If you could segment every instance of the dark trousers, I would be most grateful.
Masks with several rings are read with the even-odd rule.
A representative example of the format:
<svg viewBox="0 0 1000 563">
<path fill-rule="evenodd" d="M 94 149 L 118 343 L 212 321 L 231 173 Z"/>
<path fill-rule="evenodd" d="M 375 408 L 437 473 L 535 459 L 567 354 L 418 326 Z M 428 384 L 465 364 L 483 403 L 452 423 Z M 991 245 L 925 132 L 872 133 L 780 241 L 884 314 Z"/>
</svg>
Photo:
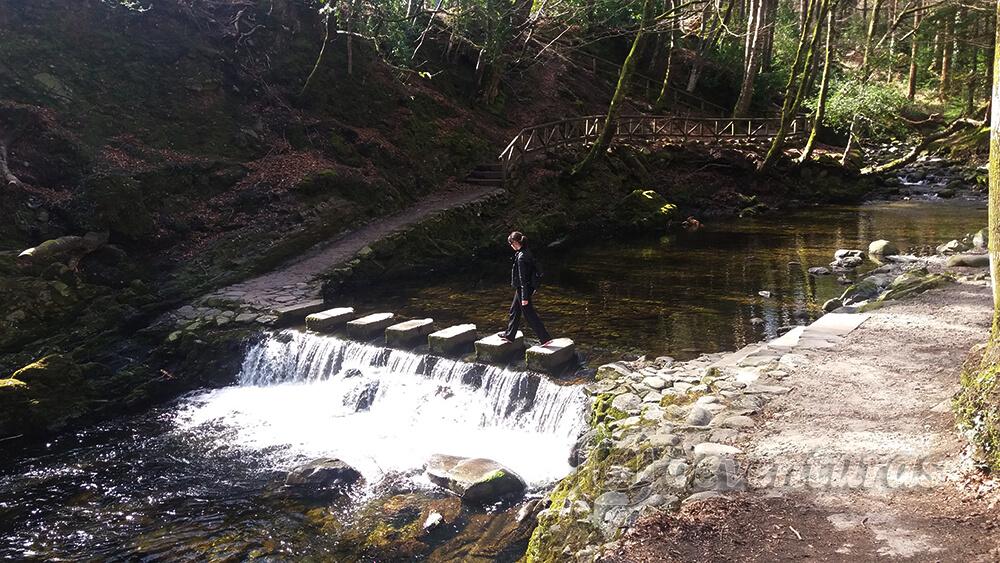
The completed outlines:
<svg viewBox="0 0 1000 563">
<path fill-rule="evenodd" d="M 510 340 L 514 340 L 519 326 L 522 314 L 537 336 L 542 343 L 548 342 L 551 338 L 538 316 L 533 304 L 532 296 L 533 290 L 528 290 L 528 294 L 529 304 L 525 306 L 521 305 L 522 298 L 520 289 L 516 289 L 509 315 L 509 321 L 507 330 L 505 336 Z"/>
</svg>

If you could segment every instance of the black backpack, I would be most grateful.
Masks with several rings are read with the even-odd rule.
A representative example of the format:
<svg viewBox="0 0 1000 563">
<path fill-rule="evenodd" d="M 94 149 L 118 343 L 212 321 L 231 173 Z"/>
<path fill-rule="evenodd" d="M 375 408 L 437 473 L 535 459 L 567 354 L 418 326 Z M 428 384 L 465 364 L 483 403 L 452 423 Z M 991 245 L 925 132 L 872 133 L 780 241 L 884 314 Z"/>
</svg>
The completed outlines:
<svg viewBox="0 0 1000 563">
<path fill-rule="evenodd" d="M 532 255 L 532 284 L 534 289 L 537 290 L 541 287 L 544 274 L 538 263 L 536 259 Z"/>
</svg>

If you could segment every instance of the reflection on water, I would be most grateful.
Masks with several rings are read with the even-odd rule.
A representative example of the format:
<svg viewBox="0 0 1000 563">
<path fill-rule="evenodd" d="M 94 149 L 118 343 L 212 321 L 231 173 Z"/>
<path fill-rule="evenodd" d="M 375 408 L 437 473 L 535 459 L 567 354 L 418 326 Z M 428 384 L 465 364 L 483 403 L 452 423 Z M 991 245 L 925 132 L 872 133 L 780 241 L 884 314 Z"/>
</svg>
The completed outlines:
<svg viewBox="0 0 1000 563">
<path fill-rule="evenodd" d="M 670 355 L 682 359 L 708 352 L 731 350 L 752 342 L 776 336 L 780 326 L 805 323 L 819 317 L 823 301 L 839 295 L 845 289 L 832 276 L 813 278 L 807 274 L 808 267 L 828 265 L 836 248 L 866 248 L 870 241 L 885 237 L 904 249 L 915 245 L 936 244 L 986 226 L 985 205 L 955 202 L 897 202 L 858 207 L 824 208 L 756 219 L 710 224 L 696 232 L 640 240 L 614 241 L 555 249 L 534 249 L 545 270 L 545 284 L 536 302 L 551 333 L 573 337 L 596 361 L 612 359 L 626 352 Z M 500 329 L 505 323 L 510 294 L 506 261 L 498 258 L 497 263 L 452 274 L 434 275 L 409 283 L 397 283 L 356 297 L 355 305 L 364 309 L 393 310 L 412 317 L 433 316 L 440 323 L 475 322 L 483 332 Z M 771 292 L 770 299 L 758 295 L 762 289 Z"/>
</svg>

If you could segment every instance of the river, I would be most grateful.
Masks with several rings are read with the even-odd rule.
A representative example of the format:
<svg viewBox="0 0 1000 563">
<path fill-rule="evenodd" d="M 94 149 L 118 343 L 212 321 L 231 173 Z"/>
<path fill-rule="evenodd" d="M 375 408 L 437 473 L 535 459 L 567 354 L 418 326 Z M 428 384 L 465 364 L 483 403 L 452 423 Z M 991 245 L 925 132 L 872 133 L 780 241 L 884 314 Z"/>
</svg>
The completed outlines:
<svg viewBox="0 0 1000 563">
<path fill-rule="evenodd" d="M 580 390 L 519 371 L 443 360 L 291 330 L 265 336 L 248 348 L 240 378 L 227 388 L 198 391 L 146 412 L 57 437 L 46 443 L 0 451 L 0 557 L 50 559 L 244 559 L 257 553 L 282 558 L 327 558 L 341 548 L 337 533 L 319 533 L 304 514 L 315 507 L 287 497 L 281 486 L 286 469 L 313 457 L 335 455 L 357 466 L 369 484 L 336 507 L 337 516 L 350 523 L 351 509 L 377 494 L 385 475 L 404 482 L 407 490 L 434 490 L 419 471 L 424 459 L 434 453 L 492 457 L 518 471 L 536 492 L 568 473 L 567 454 L 584 425 L 585 403 Z M 873 239 L 886 238 L 902 247 L 935 244 L 982 228 L 987 217 L 982 203 L 902 202 L 849 208 L 820 208 L 774 217 L 710 224 L 693 233 L 536 250 L 547 274 L 538 305 L 554 333 L 573 336 L 594 361 L 630 353 L 668 354 L 681 358 L 733 348 L 776 335 L 780 326 L 805 323 L 819 315 L 821 302 L 843 291 L 833 276 L 811 278 L 806 268 L 829 263 L 836 248 L 864 248 Z M 388 288 L 376 288 L 356 305 L 489 327 L 502 325 L 509 296 L 505 261 Z"/>
</svg>

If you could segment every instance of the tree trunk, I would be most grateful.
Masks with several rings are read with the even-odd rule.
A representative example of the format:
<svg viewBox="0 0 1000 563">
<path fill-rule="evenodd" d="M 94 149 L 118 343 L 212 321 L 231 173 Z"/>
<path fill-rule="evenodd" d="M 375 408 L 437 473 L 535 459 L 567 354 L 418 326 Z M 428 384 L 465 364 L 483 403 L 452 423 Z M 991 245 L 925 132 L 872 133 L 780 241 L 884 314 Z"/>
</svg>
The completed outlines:
<svg viewBox="0 0 1000 563">
<path fill-rule="evenodd" d="M 979 78 L 977 74 L 978 60 L 978 47 L 976 43 L 972 43 L 968 64 L 969 69 L 967 82 L 965 115 L 972 117 L 975 110 L 975 99 Z M 978 37 L 980 27 L 977 20 L 974 30 L 974 36 Z"/>
<path fill-rule="evenodd" d="M 993 72 L 991 114 L 990 146 L 988 176 L 989 185 L 988 196 L 988 221 L 990 268 L 994 306 L 994 310 L 991 335 L 991 343 L 1000 340 L 1000 79 L 1000 60 L 997 56 L 1000 50 L 1000 0 L 998 0 L 995 7 L 997 20 L 994 42 L 994 54 L 992 62 Z"/>
<path fill-rule="evenodd" d="M 945 101 L 951 86 L 951 66 L 954 47 L 953 38 L 952 39 L 954 21 L 952 17 L 946 15 L 945 20 L 945 26 L 942 35 L 942 52 L 938 98 L 942 101 Z"/>
<path fill-rule="evenodd" d="M 794 118 L 804 93 L 804 88 L 808 78 L 802 75 L 811 63 L 815 47 L 818 41 L 819 31 L 828 6 L 827 0 L 810 0 L 806 16 L 806 22 L 812 22 L 817 1 L 819 10 L 810 39 L 810 30 L 808 26 L 801 30 L 796 54 L 786 87 L 785 95 L 778 129 L 768 151 L 759 168 L 763 170 L 770 165 L 782 150 L 789 126 Z"/>
<path fill-rule="evenodd" d="M 895 20 L 898 9 L 898 0 L 893 0 L 889 10 L 889 15 L 887 19 L 890 25 L 888 50 L 887 50 L 889 57 L 887 77 L 887 82 L 891 83 L 894 81 L 896 44 L 896 32 L 897 26 L 891 24 L 896 21 Z"/>
<path fill-rule="evenodd" d="M 877 26 L 879 12 L 883 3 L 886 0 L 875 0 L 868 22 L 864 46 L 861 67 L 861 75 L 866 77 L 868 69 L 872 47 L 873 47 L 874 37 Z"/>
<path fill-rule="evenodd" d="M 814 116 L 811 130 L 806 144 L 800 159 L 800 163 L 809 159 L 814 148 L 819 129 L 824 117 L 828 91 L 832 53 L 832 39 L 834 20 L 834 12 L 831 8 L 827 13 L 824 63 L 819 93 L 817 103 L 817 108 Z"/>
<path fill-rule="evenodd" d="M 665 62 L 664 73 L 660 92 L 655 103 L 655 110 L 660 113 L 666 105 L 668 95 L 670 87 L 672 61 L 675 44 L 675 32 L 672 26 L 666 33 Z M 672 10 L 674 6 L 674 0 L 666 0 L 666 6 L 667 10 Z"/>
<path fill-rule="evenodd" d="M 745 117 L 748 111 L 752 100 L 755 79 L 759 71 L 762 41 L 762 24 L 766 8 L 766 0 L 752 0 L 747 27 L 747 35 L 745 43 L 743 77 L 740 92 L 733 111 L 733 117 Z"/>
<path fill-rule="evenodd" d="M 729 23 L 730 19 L 734 12 L 738 12 L 737 17 L 742 19 L 743 5 L 743 0 L 731 0 L 728 5 L 725 14 L 722 19 L 722 22 L 715 26 L 708 40 L 702 41 L 697 52 L 697 55 L 691 69 L 686 89 L 687 93 L 693 93 L 696 88 L 704 67 L 706 53 L 715 46 L 724 30 Z M 739 5 L 739 10 L 734 9 Z"/>
<path fill-rule="evenodd" d="M 918 32 L 921 21 L 920 11 L 921 5 L 919 1 L 913 17 L 913 24 L 911 36 L 910 55 L 908 79 L 907 86 L 907 99 L 912 102 L 915 98 L 916 86 L 918 75 L 918 68 L 917 63 L 919 52 Z"/>
<path fill-rule="evenodd" d="M 628 54 L 620 69 L 619 79 L 601 130 L 595 142 L 584 159 L 573 169 L 572 174 L 577 175 L 583 173 L 595 162 L 605 154 L 613 136 L 615 121 L 625 98 L 632 75 L 637 64 L 637 52 L 650 22 L 644 15 L 650 13 L 649 6 L 653 0 L 644 0 L 643 12 L 644 16 Z"/>
</svg>

